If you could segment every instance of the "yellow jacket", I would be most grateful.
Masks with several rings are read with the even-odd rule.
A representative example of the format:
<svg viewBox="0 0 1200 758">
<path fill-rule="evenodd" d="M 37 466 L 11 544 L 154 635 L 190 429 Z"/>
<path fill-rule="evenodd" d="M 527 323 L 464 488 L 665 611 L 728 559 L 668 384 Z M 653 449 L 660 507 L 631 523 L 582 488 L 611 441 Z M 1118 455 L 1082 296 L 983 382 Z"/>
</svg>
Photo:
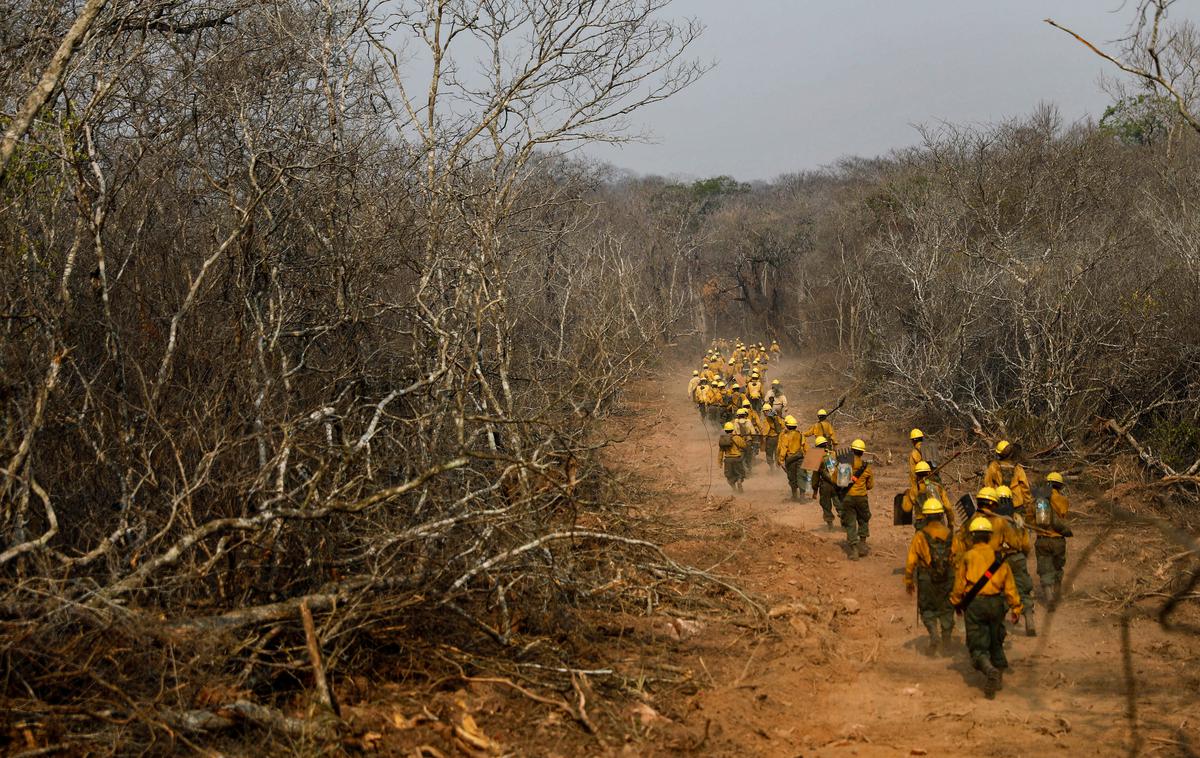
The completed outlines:
<svg viewBox="0 0 1200 758">
<path fill-rule="evenodd" d="M 865 463 L 861 456 L 855 455 L 851 464 L 853 472 L 858 472 L 860 468 L 863 469 L 863 474 L 853 481 L 847 492 L 847 496 L 866 496 L 869 490 L 873 488 L 873 474 L 869 463 Z"/>
<path fill-rule="evenodd" d="M 916 477 L 915 468 L 923 459 L 920 449 L 920 443 L 917 443 L 910 453 L 908 461 L 908 470 L 910 486 L 916 484 Z"/>
<path fill-rule="evenodd" d="M 762 384 L 760 380 L 753 380 L 748 382 L 746 389 L 747 396 L 751 399 L 758 399 L 762 397 Z"/>
<path fill-rule="evenodd" d="M 770 437 L 778 436 L 781 432 L 782 424 L 778 416 L 769 416 L 762 414 L 759 418 L 760 423 L 759 425 L 762 432 L 765 436 Z"/>
<path fill-rule="evenodd" d="M 956 568 L 959 561 L 958 552 L 961 546 L 960 542 L 951 539 L 951 533 L 946 525 L 937 521 L 932 521 L 925 524 L 922 529 L 916 532 L 910 544 L 906 561 L 904 576 L 904 583 L 907 589 L 914 587 L 914 572 L 919 568 L 929 569 L 932 565 L 932 556 L 928 541 L 931 538 L 946 541 L 951 541 L 951 566 Z"/>
<path fill-rule="evenodd" d="M 777 460 L 782 466 L 787 458 L 797 453 L 804 455 L 807 451 L 807 447 L 803 434 L 797 430 L 784 430 L 780 436 L 777 451 Z"/>
<path fill-rule="evenodd" d="M 989 487 L 1009 486 L 1013 493 L 1013 503 L 1016 510 L 1025 512 L 1027 518 L 1031 518 L 1034 505 L 1028 478 L 1024 469 L 1020 464 L 1004 461 L 994 460 L 989 463 L 984 476 L 984 486 Z"/>
<path fill-rule="evenodd" d="M 1046 536 L 1055 537 L 1062 537 L 1063 533 L 1053 527 L 1060 525 L 1064 526 L 1069 512 L 1069 500 L 1057 488 L 1051 491 L 1050 500 L 1050 504 L 1054 514 L 1054 523 L 1048 526 L 1038 527 Z"/>
<path fill-rule="evenodd" d="M 992 550 L 1010 554 L 1019 552 L 1028 556 L 1032 549 L 1032 542 L 1026 529 L 1011 519 L 984 511 L 993 525 L 993 532 L 988 544 Z"/>
<path fill-rule="evenodd" d="M 804 436 L 824 436 L 829 440 L 832 445 L 836 446 L 836 439 L 834 434 L 834 430 L 830 422 L 826 420 L 816 423 L 804 432 Z"/>
<path fill-rule="evenodd" d="M 744 418 L 738 418 L 734 420 L 734 434 L 744 437 L 754 437 L 758 435 L 758 431 L 753 422 L 749 417 Z"/>
<path fill-rule="evenodd" d="M 931 497 L 937 498 L 944 506 L 948 522 L 953 525 L 955 517 L 947 492 L 938 481 L 927 478 L 920 485 L 913 483 L 905 493 L 902 503 L 902 510 L 906 513 L 913 513 L 915 519 L 921 515 L 921 508 L 925 500 Z"/>
<path fill-rule="evenodd" d="M 951 602 L 957 605 L 970 588 L 980 579 L 995 560 L 995 552 L 985 542 L 970 546 L 957 568 L 954 586 L 950 598 Z M 1011 610 L 1018 615 L 1023 609 L 1012 573 L 1007 563 L 1002 563 L 977 595 L 982 597 L 993 596 L 1003 593 Z"/>
<path fill-rule="evenodd" d="M 696 390 L 700 383 L 700 377 L 694 376 L 689 380 L 687 394 L 689 400 L 695 401 Z"/>
<path fill-rule="evenodd" d="M 732 444 L 727 450 L 719 445 L 718 450 L 718 465 L 722 465 L 726 459 L 739 459 L 743 456 L 743 452 L 747 446 L 746 440 L 741 436 L 735 433 L 730 434 Z"/>
</svg>

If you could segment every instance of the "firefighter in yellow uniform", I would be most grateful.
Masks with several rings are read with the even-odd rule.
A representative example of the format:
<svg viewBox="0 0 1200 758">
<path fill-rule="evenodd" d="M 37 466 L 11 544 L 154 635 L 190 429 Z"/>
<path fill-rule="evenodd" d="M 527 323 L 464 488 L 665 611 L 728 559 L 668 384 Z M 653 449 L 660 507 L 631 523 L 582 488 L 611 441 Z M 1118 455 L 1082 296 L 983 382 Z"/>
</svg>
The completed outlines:
<svg viewBox="0 0 1200 758">
<path fill-rule="evenodd" d="M 926 499 L 933 498 L 943 503 L 950 502 L 948 494 L 939 482 L 934 478 L 932 470 L 928 462 L 921 461 L 915 465 L 914 473 L 915 481 L 905 493 L 901 506 L 904 513 L 913 513 L 913 523 L 914 529 L 919 531 L 923 525 L 924 519 L 921 509 L 921 505 Z M 949 525 L 953 526 L 952 520 Z"/>
<path fill-rule="evenodd" d="M 747 384 L 746 393 L 747 398 L 756 412 L 760 410 L 763 404 L 764 390 L 759 372 L 756 371 L 751 374 L 751 378 Z"/>
<path fill-rule="evenodd" d="M 736 433 L 732 422 L 726 422 L 723 428 L 723 433 L 718 441 L 718 465 L 722 467 L 726 478 L 732 490 L 739 492 L 743 491 L 742 483 L 745 477 L 743 461 L 747 445 L 746 440 Z"/>
<path fill-rule="evenodd" d="M 814 447 L 823 449 L 824 453 L 821 463 L 814 475 L 812 499 L 818 499 L 822 510 L 822 515 L 827 529 L 832 530 L 835 505 L 840 509 L 840 505 L 836 503 L 838 492 L 836 477 L 837 460 L 831 443 L 825 436 L 817 436 L 814 441 Z"/>
<path fill-rule="evenodd" d="M 781 354 L 781 349 L 779 343 L 775 340 L 773 340 L 770 347 L 770 352 L 772 356 L 776 360 L 780 359 Z"/>
<path fill-rule="evenodd" d="M 785 470 L 793 501 L 799 500 L 799 494 L 802 486 L 802 482 L 806 483 L 807 472 L 802 469 L 803 461 L 807 448 L 804 436 L 798 429 L 798 420 L 789 415 L 784 418 L 784 430 L 779 439 L 776 455 L 779 465 Z"/>
<path fill-rule="evenodd" d="M 694 370 L 688 384 L 687 391 L 687 395 L 688 399 L 694 402 L 696 390 L 699 385 L 701 380 L 699 371 Z"/>
<path fill-rule="evenodd" d="M 989 699 L 994 697 L 1001 684 L 1001 671 L 1009 666 L 1003 647 L 1005 636 L 1005 608 L 1011 610 L 1014 623 L 1020 618 L 1023 609 L 1011 570 L 988 543 L 992 540 L 993 522 L 986 517 L 978 514 L 968 525 L 970 545 L 958 566 L 950 599 L 957 612 L 964 614 L 966 629 L 966 642 L 973 666 L 985 675 L 984 693 Z"/>
<path fill-rule="evenodd" d="M 1045 514 L 1035 510 L 1035 524 L 1038 530 L 1035 545 L 1038 573 L 1043 597 L 1050 608 L 1054 608 L 1061 598 L 1063 574 L 1066 560 L 1066 538 L 1073 534 L 1068 524 L 1069 502 L 1063 491 L 1065 484 L 1063 477 L 1059 472 L 1051 472 L 1046 477 L 1046 481 L 1050 486 L 1049 511 Z"/>
<path fill-rule="evenodd" d="M 759 432 L 750 416 L 752 410 L 748 403 L 736 410 L 735 418 L 733 423 L 735 432 L 747 442 L 746 454 L 743 458 L 743 466 L 747 479 L 752 472 L 754 458 L 759 448 Z"/>
<path fill-rule="evenodd" d="M 950 595 L 953 588 L 959 553 L 945 521 L 945 507 L 941 501 L 932 497 L 925 500 L 921 507 L 924 525 L 914 536 L 910 544 L 905 565 L 904 582 L 908 594 L 916 594 L 919 615 L 929 635 L 928 655 L 937 655 L 939 648 L 946 653 L 952 638 L 955 611 L 950 603 Z"/>
<path fill-rule="evenodd" d="M 840 521 L 846 533 L 849 560 L 856 560 L 869 554 L 867 540 L 869 536 L 869 522 L 871 515 L 869 506 L 868 493 L 874 486 L 873 475 L 870 465 L 865 459 L 866 447 L 864 440 L 855 439 L 850 446 L 853 452 L 851 483 L 840 499 Z"/>
<path fill-rule="evenodd" d="M 908 467 L 910 486 L 915 485 L 917 481 L 916 472 L 916 466 L 924 460 L 920 449 L 924 439 L 924 433 L 919 429 L 915 428 L 910 431 L 910 440 L 913 448 L 908 459 Z"/>
<path fill-rule="evenodd" d="M 1008 486 L 1013 491 L 1013 504 L 1016 511 L 1022 513 L 1027 520 L 1032 520 L 1032 495 L 1027 475 L 1022 465 L 1012 459 L 1013 446 L 1006 440 L 1002 440 L 994 447 L 995 457 L 989 464 L 984 474 L 984 485 L 996 488 Z"/>
<path fill-rule="evenodd" d="M 1032 551 L 1033 545 L 1020 513 L 1013 510 L 1012 490 L 1004 485 L 995 488 L 996 501 L 989 510 L 984 504 L 979 505 L 993 525 L 993 533 L 990 542 L 992 549 L 1002 556 L 1010 569 L 1022 603 L 1026 636 L 1036 636 L 1033 601 L 1033 583 L 1028 571 L 1028 557 Z"/>
<path fill-rule="evenodd" d="M 804 437 L 822 437 L 827 440 L 831 449 L 836 449 L 836 437 L 831 423 L 827 421 L 828 411 L 824 409 L 820 409 L 817 413 L 817 422 L 804 432 Z"/>
<path fill-rule="evenodd" d="M 758 422 L 763 444 L 764 456 L 768 466 L 768 471 L 776 466 L 778 442 L 782 427 L 782 422 L 770 405 L 764 405 L 758 418 Z"/>
</svg>

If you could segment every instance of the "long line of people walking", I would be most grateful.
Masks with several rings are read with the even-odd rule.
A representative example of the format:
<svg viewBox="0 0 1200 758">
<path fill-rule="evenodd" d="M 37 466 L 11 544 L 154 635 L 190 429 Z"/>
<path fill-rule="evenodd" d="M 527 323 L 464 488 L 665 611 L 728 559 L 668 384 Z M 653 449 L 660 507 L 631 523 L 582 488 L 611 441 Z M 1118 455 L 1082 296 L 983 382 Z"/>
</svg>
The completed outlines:
<svg viewBox="0 0 1200 758">
<path fill-rule="evenodd" d="M 913 530 L 903 572 L 904 588 L 916 597 L 918 613 L 929 637 L 928 655 L 947 654 L 952 647 L 956 613 L 964 618 L 966 644 L 972 665 L 983 675 L 984 694 L 991 699 L 1000 688 L 1008 665 L 1004 649 L 1007 614 L 1014 625 L 1023 621 L 1026 635 L 1036 636 L 1035 606 L 1038 599 L 1052 606 L 1061 599 L 1070 508 L 1063 474 L 1051 471 L 1035 490 L 1013 444 L 1003 439 L 994 446 L 978 492 L 953 500 L 939 477 L 943 464 L 920 428 L 910 431 L 911 450 L 907 458 L 908 488 L 894 500 L 895 523 L 911 523 Z M 876 483 L 866 442 L 856 438 L 847 449 L 837 449 L 837 433 L 826 409 L 816 410 L 815 421 L 804 429 L 789 407 L 782 380 L 767 375 L 783 354 L 778 343 L 714 342 L 688 384 L 688 395 L 703 422 L 719 427 L 717 460 L 732 491 L 741 494 L 760 454 L 767 471 L 783 470 L 792 501 L 808 497 L 818 502 L 826 528 L 832 530 L 836 514 L 846 535 L 846 554 L 851 561 L 869 556 L 870 494 Z M 1036 597 L 1027 559 L 1035 553 L 1041 590 Z"/>
</svg>

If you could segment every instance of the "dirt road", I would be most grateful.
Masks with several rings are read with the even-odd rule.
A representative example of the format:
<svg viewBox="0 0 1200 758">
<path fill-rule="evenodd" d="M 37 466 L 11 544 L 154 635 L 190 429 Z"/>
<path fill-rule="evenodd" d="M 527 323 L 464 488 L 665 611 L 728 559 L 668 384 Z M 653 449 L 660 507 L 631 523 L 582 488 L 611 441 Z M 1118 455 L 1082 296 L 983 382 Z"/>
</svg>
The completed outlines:
<svg viewBox="0 0 1200 758">
<path fill-rule="evenodd" d="M 649 429 L 638 454 L 646 473 L 668 492 L 671 515 L 692 526 L 741 523 L 744 536 L 716 569 L 770 600 L 776 615 L 769 635 L 715 626 L 680 644 L 672 654 L 677 663 L 697 673 L 698 691 L 655 702 L 671 725 L 691 736 L 690 749 L 703 754 L 804 756 L 989 755 L 1126 755 L 1131 742 L 1116 603 L 1139 574 L 1162 572 L 1164 554 L 1147 534 L 1125 534 L 1100 546 L 1091 567 L 1077 579 L 1063 608 L 1051 619 L 1039 608 L 1040 636 L 1031 638 L 1014 629 L 1007 643 L 1012 670 L 994 702 L 981 697 L 980 678 L 968 664 L 960 620 L 949 656 L 932 658 L 925 656 L 925 632 L 902 585 L 901 570 L 912 528 L 891 525 L 891 497 L 906 485 L 907 428 L 895 423 L 856 424 L 849 412 L 834 416 L 840 441 L 862 436 L 876 455 L 869 557 L 853 563 L 845 558 L 842 531 L 826 531 L 816 502 L 790 503 L 784 475 L 758 464 L 742 495 L 732 495 L 715 463 L 715 440 L 684 396 L 688 372 L 681 372 L 647 389 L 638 406 Z M 1134 621 L 1131 634 L 1141 746 L 1145 754 L 1187 754 L 1188 746 L 1200 744 L 1195 705 L 1200 699 L 1194 639 L 1166 634 L 1150 621 Z M 793 413 L 807 423 L 817 407 L 836 398 L 832 377 L 784 363 L 770 374 L 784 381 Z M 1087 516 L 1088 502 L 1077 499 L 1076 537 L 1071 541 L 1068 569 L 1102 524 Z M 669 546 L 676 554 L 695 559 L 721 555 L 721 546 L 695 539 Z M 638 751 L 673 753 L 689 742 L 678 737 L 656 739 L 652 722 Z M 978 486 L 965 465 L 951 469 L 948 484 L 952 498 Z"/>
</svg>

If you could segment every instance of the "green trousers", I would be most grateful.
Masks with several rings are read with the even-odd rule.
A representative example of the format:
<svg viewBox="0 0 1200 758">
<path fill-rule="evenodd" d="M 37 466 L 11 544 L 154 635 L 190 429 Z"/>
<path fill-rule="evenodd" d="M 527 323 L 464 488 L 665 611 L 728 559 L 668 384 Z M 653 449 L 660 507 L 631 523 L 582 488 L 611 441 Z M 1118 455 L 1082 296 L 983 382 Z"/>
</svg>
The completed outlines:
<svg viewBox="0 0 1200 758">
<path fill-rule="evenodd" d="M 1037 559 L 1037 571 L 1043 587 L 1054 586 L 1062 581 L 1066 559 L 1066 539 L 1062 537 L 1039 536 L 1036 541 L 1035 548 Z"/>
<path fill-rule="evenodd" d="M 952 572 L 940 582 L 934 581 L 930 572 L 925 569 L 918 569 L 916 573 L 917 599 L 918 610 L 923 624 L 932 636 L 940 630 L 944 636 L 953 630 L 954 622 L 954 610 L 949 599 L 955 578 Z"/>
<path fill-rule="evenodd" d="M 860 541 L 866 541 L 869 536 L 869 530 L 870 510 L 867 496 L 847 496 L 841 499 L 841 506 L 840 516 L 842 525 L 845 530 L 848 544 L 852 547 L 856 546 Z"/>
<path fill-rule="evenodd" d="M 984 661 L 988 661 L 997 668 L 1006 668 L 1008 663 L 1002 646 L 1006 635 L 1005 624 L 1006 604 L 1002 594 L 987 596 L 977 596 L 967 608 L 964 614 L 966 629 L 966 642 L 973 665 L 980 669 Z"/>
<path fill-rule="evenodd" d="M 827 524 L 833 523 L 835 504 L 840 512 L 840 503 L 834 486 L 826 482 L 822 482 L 818 488 L 819 502 L 823 512 L 823 518 Z"/>
<path fill-rule="evenodd" d="M 739 457 L 733 458 L 727 456 L 724 460 L 724 474 L 728 483 L 732 486 L 742 481 L 745 477 L 742 458 Z"/>
<path fill-rule="evenodd" d="M 789 464 L 785 465 L 785 469 L 790 487 L 802 493 L 806 488 L 808 480 L 808 472 L 802 469 L 802 457 L 798 457 L 795 461 Z"/>
<path fill-rule="evenodd" d="M 777 464 L 776 456 L 778 444 L 778 436 L 766 436 L 764 439 L 764 448 L 766 460 L 769 467 L 773 467 Z"/>
<path fill-rule="evenodd" d="M 1032 611 L 1034 603 L 1033 594 L 1033 582 L 1028 570 L 1028 560 L 1025 554 L 1019 552 L 1009 555 L 1006 559 L 1013 574 L 1014 579 L 1023 607 L 1026 612 Z"/>
</svg>

